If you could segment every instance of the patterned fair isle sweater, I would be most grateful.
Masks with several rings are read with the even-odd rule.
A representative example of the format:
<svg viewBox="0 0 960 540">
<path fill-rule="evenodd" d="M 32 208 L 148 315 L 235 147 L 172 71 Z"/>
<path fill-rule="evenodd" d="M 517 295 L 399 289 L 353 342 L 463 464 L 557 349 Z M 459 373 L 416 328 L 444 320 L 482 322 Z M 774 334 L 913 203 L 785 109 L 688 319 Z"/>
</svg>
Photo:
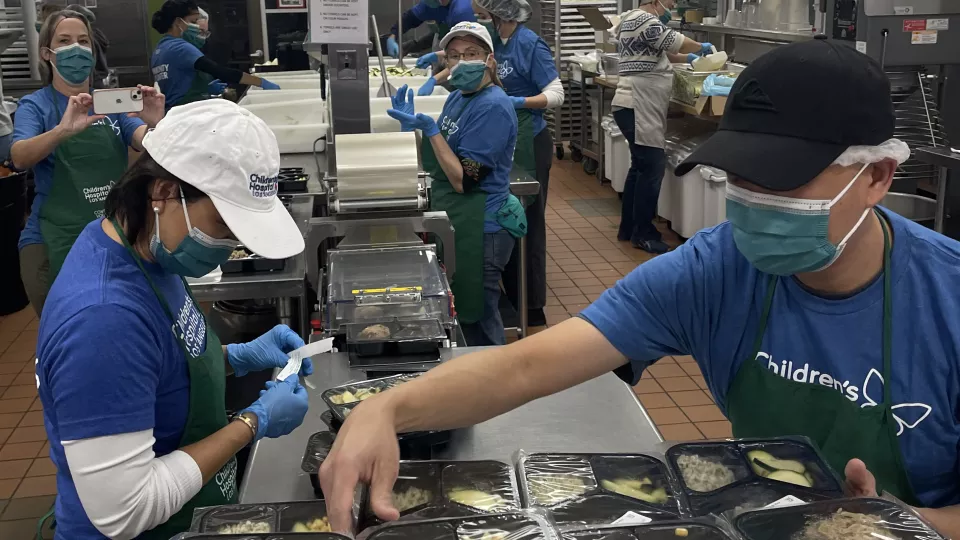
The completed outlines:
<svg viewBox="0 0 960 540">
<path fill-rule="evenodd" d="M 669 71 L 669 61 L 666 56 L 667 53 L 677 53 L 684 42 L 684 36 L 661 23 L 655 15 L 641 9 L 636 9 L 624 14 L 617 31 L 617 48 L 620 59 L 619 64 L 619 76 L 628 76 L 664 70 Z"/>
</svg>

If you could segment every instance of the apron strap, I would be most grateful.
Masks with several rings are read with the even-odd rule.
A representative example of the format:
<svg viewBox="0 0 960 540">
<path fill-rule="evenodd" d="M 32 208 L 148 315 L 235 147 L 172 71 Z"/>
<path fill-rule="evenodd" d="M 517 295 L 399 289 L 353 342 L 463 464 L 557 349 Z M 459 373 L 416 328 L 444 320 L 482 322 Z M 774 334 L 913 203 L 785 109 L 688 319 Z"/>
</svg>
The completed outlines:
<svg viewBox="0 0 960 540">
<path fill-rule="evenodd" d="M 883 358 L 884 404 L 892 407 L 892 337 L 893 333 L 892 324 L 892 298 L 891 245 L 886 220 L 879 212 L 874 210 L 880 222 L 884 237 L 883 275 L 883 349 L 882 354 Z"/>
<path fill-rule="evenodd" d="M 758 330 L 756 334 L 753 348 L 753 352 L 750 358 L 751 360 L 755 359 L 757 354 L 760 350 L 768 321 L 778 280 L 777 276 L 771 274 L 768 279 L 768 285 L 763 308 L 760 319 Z"/>
</svg>

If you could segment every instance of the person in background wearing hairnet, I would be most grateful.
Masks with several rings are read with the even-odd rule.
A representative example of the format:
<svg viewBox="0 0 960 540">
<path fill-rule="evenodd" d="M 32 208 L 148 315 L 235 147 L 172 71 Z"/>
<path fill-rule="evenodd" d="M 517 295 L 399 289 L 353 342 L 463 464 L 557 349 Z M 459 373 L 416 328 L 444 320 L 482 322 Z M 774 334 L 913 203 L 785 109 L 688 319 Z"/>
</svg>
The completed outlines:
<svg viewBox="0 0 960 540">
<path fill-rule="evenodd" d="M 429 24 L 433 34 L 442 37 L 446 35 L 452 27 L 458 23 L 466 21 L 474 21 L 473 11 L 470 0 L 420 0 L 413 8 L 403 13 L 400 22 L 404 33 L 419 27 L 425 23 Z M 403 37 L 397 35 L 399 31 L 398 24 L 394 24 L 387 37 L 385 53 L 393 57 L 399 57 L 399 45 L 397 40 Z M 424 67 L 430 61 L 436 61 L 436 54 L 432 53 L 423 57 L 417 63 L 417 67 Z M 412 48 L 408 48 L 408 44 L 414 47 L 419 41 L 404 42 L 404 54 L 411 52 L 420 52 Z"/>
<path fill-rule="evenodd" d="M 518 120 L 518 135 L 513 165 L 538 181 L 540 188 L 535 200 L 526 207 L 528 230 L 526 263 L 528 322 L 529 326 L 544 326 L 546 322 L 543 308 L 546 302 L 546 237 L 545 212 L 553 154 L 553 142 L 543 117 L 544 109 L 560 106 L 564 100 L 564 92 L 550 48 L 538 35 L 523 24 L 530 16 L 531 10 L 527 0 L 473 0 L 474 12 L 478 22 L 488 29 L 493 39 L 499 77 L 514 106 Z M 504 273 L 504 284 L 507 295 L 512 301 L 518 297 L 519 249 L 515 249 L 515 253 Z M 430 79 L 421 88 L 419 92 L 428 94 L 432 91 L 434 79 Z M 450 71 L 444 70 L 436 75 L 436 81 L 444 82 Z"/>
<path fill-rule="evenodd" d="M 355 484 L 368 483 L 372 510 L 383 520 L 398 518 L 390 493 L 398 472 L 397 433 L 470 426 L 612 371 L 633 385 L 655 360 L 668 355 L 693 355 L 716 402 L 731 421 L 735 437 L 808 436 L 856 496 L 875 496 L 883 490 L 914 506 L 947 537 L 960 538 L 960 484 L 957 480 L 960 390 L 960 243 L 882 207 L 898 167 L 909 155 L 909 148 L 894 137 L 895 117 L 889 81 L 878 62 L 840 43 L 816 39 L 779 47 L 752 62 L 737 78 L 717 132 L 678 167 L 678 175 L 701 163 L 727 171 L 727 222 L 701 231 L 677 249 L 640 265 L 576 317 L 515 343 L 456 358 L 414 380 L 369 399 L 350 413 L 319 473 L 333 529 L 350 529 Z"/>
<path fill-rule="evenodd" d="M 619 241 L 629 241 L 635 247 L 654 254 L 665 253 L 668 249 L 653 223 L 666 164 L 664 149 L 666 119 L 673 79 L 672 62 L 686 62 L 687 54 L 710 52 L 711 44 L 699 43 L 666 26 L 675 0 L 640 0 L 640 7 L 624 14 L 617 29 L 617 48 L 619 56 L 619 80 L 612 103 L 614 120 L 629 143 L 631 162 L 623 192 L 621 218 L 618 234 Z"/>
<path fill-rule="evenodd" d="M 270 81 L 240 70 L 220 65 L 209 58 L 200 49 L 205 45 L 206 37 L 199 24 L 201 16 L 199 8 L 194 0 L 166 0 L 158 11 L 153 14 L 151 24 L 154 29 L 163 36 L 158 43 L 151 59 L 151 70 L 155 80 L 166 97 L 167 108 L 209 98 L 221 94 L 227 84 L 239 84 L 260 87 L 265 90 L 279 90 L 280 86 Z"/>
</svg>

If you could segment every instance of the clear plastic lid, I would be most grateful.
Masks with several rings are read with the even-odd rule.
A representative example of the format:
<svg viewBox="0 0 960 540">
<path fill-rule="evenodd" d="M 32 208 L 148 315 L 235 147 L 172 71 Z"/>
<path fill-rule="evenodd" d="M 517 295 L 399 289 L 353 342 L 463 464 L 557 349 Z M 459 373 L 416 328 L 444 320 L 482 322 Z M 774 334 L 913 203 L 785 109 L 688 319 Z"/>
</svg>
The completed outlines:
<svg viewBox="0 0 960 540">
<path fill-rule="evenodd" d="M 336 303 L 345 302 L 355 303 L 359 306 L 416 304 L 424 297 L 448 296 L 449 291 L 433 245 L 422 246 L 351 250 L 331 250 L 328 254 L 329 264 L 329 300 Z"/>
</svg>

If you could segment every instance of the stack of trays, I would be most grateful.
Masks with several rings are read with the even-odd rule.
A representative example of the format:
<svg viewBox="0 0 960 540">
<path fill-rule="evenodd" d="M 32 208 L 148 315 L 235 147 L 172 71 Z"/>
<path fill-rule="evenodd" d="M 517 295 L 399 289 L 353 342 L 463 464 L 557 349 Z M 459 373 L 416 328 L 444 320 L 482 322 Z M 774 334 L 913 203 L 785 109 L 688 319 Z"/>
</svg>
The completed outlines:
<svg viewBox="0 0 960 540">
<path fill-rule="evenodd" d="M 787 497 L 793 503 L 814 501 L 842 497 L 844 493 L 841 481 L 812 446 L 802 440 L 781 439 L 773 440 L 728 441 L 678 444 L 668 449 L 666 453 L 668 463 L 681 483 L 689 513 L 696 516 L 761 508 Z"/>
<path fill-rule="evenodd" d="M 303 168 L 280 168 L 278 178 L 278 193 L 301 193 L 307 191 L 307 183 L 308 177 Z"/>
<path fill-rule="evenodd" d="M 525 507 L 545 509 L 561 528 L 574 526 L 611 524 L 629 514 L 641 516 L 641 520 L 671 520 L 681 517 L 681 505 L 676 493 L 680 490 L 665 464 L 656 458 L 641 454 L 535 454 L 521 456 L 518 465 L 518 474 Z"/>
</svg>

